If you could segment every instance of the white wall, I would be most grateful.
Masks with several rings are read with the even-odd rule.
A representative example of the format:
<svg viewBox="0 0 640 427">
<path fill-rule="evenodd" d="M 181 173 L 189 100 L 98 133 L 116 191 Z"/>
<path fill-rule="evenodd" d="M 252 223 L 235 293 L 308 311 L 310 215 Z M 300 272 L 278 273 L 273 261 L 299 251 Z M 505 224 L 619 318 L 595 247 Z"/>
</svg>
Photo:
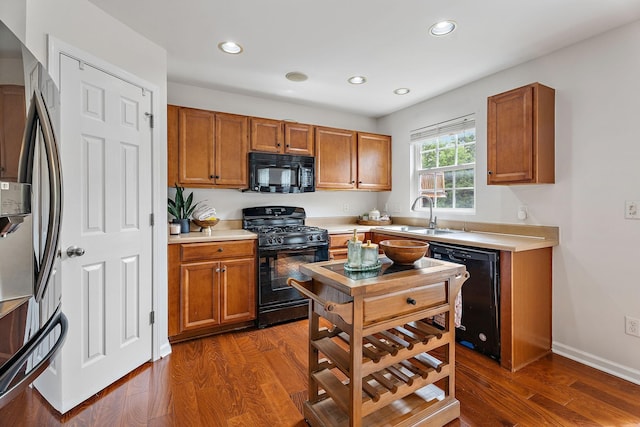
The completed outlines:
<svg viewBox="0 0 640 427">
<path fill-rule="evenodd" d="M 170 104 L 252 116 L 276 119 L 289 119 L 304 123 L 371 132 L 376 132 L 377 126 L 376 120 L 364 116 L 290 103 L 196 87 L 170 82 L 168 86 L 168 99 Z M 245 207 L 267 205 L 288 205 L 304 207 L 308 217 L 353 216 L 367 212 L 376 206 L 378 193 L 372 192 L 342 191 L 320 191 L 304 194 L 262 194 L 232 190 L 194 189 L 186 192 L 193 191 L 195 201 L 205 201 L 215 209 L 222 220 L 241 219 L 241 209 Z M 169 194 L 173 197 L 174 191 Z"/>
<path fill-rule="evenodd" d="M 439 213 L 440 218 L 560 226 L 560 246 L 554 248 L 553 281 L 553 338 L 555 351 L 640 383 L 640 339 L 624 334 L 624 315 L 640 318 L 640 284 L 637 265 L 640 259 L 640 221 L 625 220 L 623 214 L 624 200 L 640 200 L 640 136 L 637 126 L 640 107 L 640 56 L 634 53 L 640 44 L 640 22 L 636 22 L 530 62 L 496 74 L 383 118 L 379 122 L 379 131 L 393 136 L 393 171 L 394 189 L 390 196 L 381 195 L 379 204 L 388 199 L 391 204 L 408 207 L 410 178 L 408 135 L 410 130 L 469 113 L 475 113 L 477 122 L 477 214 L 464 217 Z M 486 186 L 486 97 L 536 81 L 556 88 L 556 183 L 552 185 L 515 186 Z M 522 204 L 528 205 L 530 219 L 517 221 L 517 207 Z M 410 215 L 407 208 L 401 214 Z"/>
</svg>

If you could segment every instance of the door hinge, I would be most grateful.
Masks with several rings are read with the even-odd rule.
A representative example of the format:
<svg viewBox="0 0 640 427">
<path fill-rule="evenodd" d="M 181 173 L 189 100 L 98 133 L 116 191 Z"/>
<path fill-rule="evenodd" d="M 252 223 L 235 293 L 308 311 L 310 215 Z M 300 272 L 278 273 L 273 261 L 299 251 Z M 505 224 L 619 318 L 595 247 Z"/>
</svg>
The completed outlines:
<svg viewBox="0 0 640 427">
<path fill-rule="evenodd" d="M 150 324 L 152 324 L 152 326 L 155 322 L 155 313 L 156 312 L 152 311 L 150 313 Z"/>
<path fill-rule="evenodd" d="M 152 212 L 150 215 L 150 225 L 152 226 L 156 225 L 154 223 L 154 215 Z"/>
<path fill-rule="evenodd" d="M 154 115 L 151 113 L 145 113 L 145 115 L 149 120 L 150 128 L 154 128 Z"/>
</svg>

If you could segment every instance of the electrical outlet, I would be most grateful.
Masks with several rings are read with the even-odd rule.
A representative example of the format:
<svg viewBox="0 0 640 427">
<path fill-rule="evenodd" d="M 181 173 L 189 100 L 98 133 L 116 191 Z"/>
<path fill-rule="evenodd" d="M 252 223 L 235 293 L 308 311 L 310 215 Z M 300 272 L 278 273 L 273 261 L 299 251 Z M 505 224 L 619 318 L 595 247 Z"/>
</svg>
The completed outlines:
<svg viewBox="0 0 640 427">
<path fill-rule="evenodd" d="M 625 219 L 640 219 L 640 202 L 638 201 L 629 200 L 625 201 Z"/>
<path fill-rule="evenodd" d="M 640 337 L 640 319 L 634 318 L 629 316 L 625 316 L 625 333 L 633 336 Z"/>
<path fill-rule="evenodd" d="M 526 205 L 521 205 L 523 206 L 519 206 L 517 214 L 518 219 L 521 220 L 526 220 L 528 217 L 528 209 Z"/>
<path fill-rule="evenodd" d="M 349 212 L 350 210 L 350 205 L 348 203 L 344 203 L 343 206 L 343 212 Z"/>
</svg>

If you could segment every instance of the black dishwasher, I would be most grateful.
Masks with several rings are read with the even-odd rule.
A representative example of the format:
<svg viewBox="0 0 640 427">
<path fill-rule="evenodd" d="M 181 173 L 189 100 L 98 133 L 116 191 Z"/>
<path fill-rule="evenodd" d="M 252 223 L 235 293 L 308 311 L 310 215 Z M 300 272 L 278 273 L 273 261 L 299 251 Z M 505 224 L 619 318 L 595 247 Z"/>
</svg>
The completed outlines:
<svg viewBox="0 0 640 427">
<path fill-rule="evenodd" d="M 472 248 L 454 245 L 430 242 L 430 248 L 431 257 L 465 265 L 471 277 L 462 285 L 462 315 L 460 327 L 456 328 L 456 340 L 462 344 L 499 361 L 500 357 L 500 331 L 499 300 L 500 296 L 499 283 L 499 251 L 495 250 Z"/>
</svg>

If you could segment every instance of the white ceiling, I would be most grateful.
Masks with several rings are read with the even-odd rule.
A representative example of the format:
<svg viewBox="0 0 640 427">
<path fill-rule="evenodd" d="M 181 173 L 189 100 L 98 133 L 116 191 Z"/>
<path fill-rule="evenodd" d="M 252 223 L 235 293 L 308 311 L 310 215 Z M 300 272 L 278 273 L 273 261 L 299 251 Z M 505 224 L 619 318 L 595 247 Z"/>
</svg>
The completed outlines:
<svg viewBox="0 0 640 427">
<path fill-rule="evenodd" d="M 168 56 L 168 81 L 342 110 L 378 118 L 501 70 L 529 60 L 640 18 L 640 0 L 178 0 L 89 0 L 100 8 L 167 50 Z M 428 34 L 429 26 L 442 19 L 455 20 L 459 26 L 450 36 L 436 38 Z M 217 49 L 217 43 L 227 40 L 237 41 L 245 48 L 241 55 L 227 55 Z M 289 71 L 300 71 L 310 76 L 306 82 L 292 82 L 284 78 Z M 347 83 L 347 77 L 364 74 L 368 80 L 366 84 L 355 86 Z M 393 90 L 400 87 L 410 88 L 412 92 L 403 96 L 394 95 Z M 637 48 L 623 47 L 630 50 L 630 54 L 637 55 Z"/>
</svg>

